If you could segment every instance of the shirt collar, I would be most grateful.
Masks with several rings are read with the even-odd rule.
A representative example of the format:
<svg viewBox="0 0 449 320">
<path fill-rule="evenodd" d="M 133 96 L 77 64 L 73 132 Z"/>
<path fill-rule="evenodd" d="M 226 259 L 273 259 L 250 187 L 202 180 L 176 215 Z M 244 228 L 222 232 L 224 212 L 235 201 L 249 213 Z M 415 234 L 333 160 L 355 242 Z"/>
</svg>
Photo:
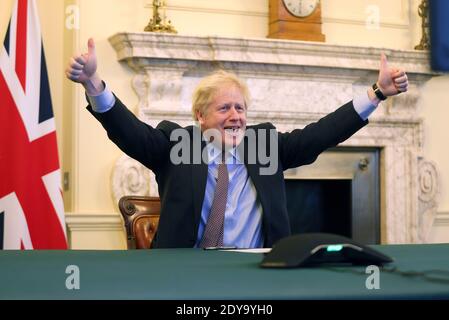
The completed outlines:
<svg viewBox="0 0 449 320">
<path fill-rule="evenodd" d="M 208 164 L 212 163 L 219 164 L 222 162 L 221 159 L 222 150 L 216 146 L 212 143 L 208 143 L 206 146 L 208 154 Z M 230 164 L 244 164 L 241 160 L 239 152 L 237 152 L 237 148 L 235 147 L 227 151 L 225 162 L 225 163 Z"/>
</svg>

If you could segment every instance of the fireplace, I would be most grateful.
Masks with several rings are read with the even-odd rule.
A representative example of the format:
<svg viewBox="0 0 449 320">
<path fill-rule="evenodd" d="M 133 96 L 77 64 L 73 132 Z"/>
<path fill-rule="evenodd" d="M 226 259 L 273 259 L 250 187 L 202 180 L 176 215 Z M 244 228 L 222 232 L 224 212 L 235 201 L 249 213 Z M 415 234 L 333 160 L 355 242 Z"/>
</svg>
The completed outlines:
<svg viewBox="0 0 449 320">
<path fill-rule="evenodd" d="M 285 177 L 287 200 L 287 207 L 290 219 L 292 233 L 315 232 L 325 232 L 338 234 L 348 237 L 365 244 L 380 244 L 380 185 L 379 162 L 380 150 L 376 148 L 338 147 L 324 152 L 313 164 L 285 171 Z"/>
<path fill-rule="evenodd" d="M 154 126 L 164 119 L 174 121 L 183 126 L 192 124 L 190 111 L 192 91 L 200 78 L 217 68 L 223 68 L 236 73 L 248 83 L 253 100 L 248 113 L 248 123 L 272 122 L 280 132 L 290 131 L 315 121 L 351 99 L 357 94 L 363 94 L 378 76 L 379 58 L 382 52 L 386 53 L 391 64 L 407 71 L 410 85 L 408 93 L 386 100 L 370 118 L 370 123 L 334 150 L 322 154 L 315 164 L 286 172 L 287 184 L 302 184 L 300 189 L 315 188 L 325 195 L 331 190 L 350 190 L 350 196 L 344 196 L 341 204 L 334 198 L 322 200 L 323 209 L 312 208 L 305 214 L 321 211 L 327 214 L 339 209 L 338 219 L 316 221 L 314 227 L 327 228 L 340 224 L 339 232 L 347 234 L 364 243 L 425 243 L 437 209 L 438 173 L 433 163 L 422 156 L 423 144 L 423 123 L 419 115 L 418 104 L 421 88 L 433 75 L 430 69 L 427 52 L 333 45 L 320 43 L 266 39 L 244 39 L 217 37 L 202 37 L 146 33 L 124 33 L 114 34 L 109 40 L 117 53 L 118 60 L 126 63 L 135 73 L 130 89 L 138 95 L 137 117 Z M 111 176 L 114 202 L 124 194 L 157 195 L 155 176 L 139 164 L 123 155 L 117 162 Z M 293 217 L 294 225 L 299 229 L 307 226 Z M 328 172 L 320 166 L 323 161 L 329 161 Z M 378 170 L 373 176 L 365 173 L 370 168 Z M 328 156 L 336 153 L 338 157 L 328 160 Z M 306 201 L 308 192 L 304 193 L 302 201 Z M 364 190 L 364 196 L 357 195 Z"/>
<path fill-rule="evenodd" d="M 286 179 L 286 185 L 287 207 L 290 220 L 291 230 L 292 234 L 319 232 L 333 233 L 352 238 L 352 205 L 351 180 L 322 180 L 312 179 L 308 180 L 296 179 Z"/>
</svg>

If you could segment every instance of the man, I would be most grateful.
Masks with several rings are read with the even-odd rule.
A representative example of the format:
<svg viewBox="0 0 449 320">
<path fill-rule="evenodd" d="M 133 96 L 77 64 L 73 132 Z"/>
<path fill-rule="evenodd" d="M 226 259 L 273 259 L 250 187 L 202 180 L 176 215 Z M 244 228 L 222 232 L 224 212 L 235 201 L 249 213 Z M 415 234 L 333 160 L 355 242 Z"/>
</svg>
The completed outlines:
<svg viewBox="0 0 449 320">
<path fill-rule="evenodd" d="M 248 90 L 245 84 L 232 73 L 221 71 L 212 74 L 201 81 L 193 96 L 192 113 L 199 126 L 191 126 L 184 128 L 170 121 L 162 121 L 155 129 L 137 119 L 111 92 L 97 74 L 97 61 L 94 42 L 90 38 L 87 53 L 72 58 L 66 71 L 67 78 L 84 85 L 90 104 L 88 109 L 106 130 L 109 137 L 120 149 L 149 168 L 155 173 L 161 199 L 161 213 L 158 230 L 152 244 L 154 248 L 228 246 L 243 248 L 270 247 L 278 240 L 290 234 L 283 171 L 289 168 L 312 163 L 321 152 L 345 140 L 368 123 L 367 118 L 380 101 L 408 90 L 408 78 L 403 70 L 388 68 L 386 57 L 382 55 L 378 80 L 366 93 L 345 104 L 334 112 L 302 129 L 296 129 L 289 133 L 277 133 L 273 124 L 267 123 L 246 127 L 246 116 L 249 100 Z M 263 161 L 268 153 L 269 162 Z"/>
</svg>

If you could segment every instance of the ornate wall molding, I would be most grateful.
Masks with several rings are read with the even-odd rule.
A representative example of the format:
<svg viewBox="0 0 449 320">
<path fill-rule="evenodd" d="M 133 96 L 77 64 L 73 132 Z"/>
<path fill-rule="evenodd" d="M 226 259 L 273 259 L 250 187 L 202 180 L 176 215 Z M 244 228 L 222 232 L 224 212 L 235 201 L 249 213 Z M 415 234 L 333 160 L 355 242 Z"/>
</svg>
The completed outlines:
<svg viewBox="0 0 449 320">
<path fill-rule="evenodd" d="M 198 13 L 222 15 L 230 15 L 239 17 L 244 16 L 263 18 L 269 18 L 268 7 L 265 1 L 258 1 L 261 3 L 257 5 L 254 4 L 245 10 L 236 10 L 234 5 L 228 0 L 227 2 L 222 2 L 218 5 L 211 7 L 210 3 L 196 1 L 191 3 L 187 6 L 183 5 L 186 1 L 172 1 L 167 2 L 167 10 L 194 13 Z M 346 10 L 344 15 L 338 14 L 332 11 L 327 11 L 323 12 L 323 23 L 336 23 L 348 25 L 366 25 L 366 20 L 359 18 L 365 14 L 369 14 L 366 10 L 354 14 L 354 12 L 350 13 Z M 387 19 L 382 17 L 379 27 L 388 28 L 406 29 L 408 30 L 410 26 L 409 11 L 409 0 L 401 0 L 401 13 Z M 147 0 L 144 8 L 152 8 L 152 0 Z M 380 11 L 381 8 L 377 6 Z"/>
<path fill-rule="evenodd" d="M 82 249 L 95 250 L 101 247 L 109 248 L 114 247 L 122 249 L 126 248 L 126 239 L 123 220 L 120 215 L 115 212 L 98 214 L 93 212 L 85 212 L 79 213 L 67 212 L 65 218 L 70 249 Z M 84 235 L 90 235 L 85 238 Z M 114 239 L 112 243 L 111 238 Z"/>
<path fill-rule="evenodd" d="M 253 98 L 248 114 L 249 123 L 270 121 L 276 125 L 279 131 L 288 131 L 305 125 L 332 111 L 358 94 L 364 94 L 368 86 L 376 80 L 381 52 L 386 53 L 390 64 L 407 70 L 411 90 L 406 94 L 388 99 L 370 118 L 370 124 L 341 145 L 348 146 L 375 147 L 381 149 L 381 202 L 382 242 L 387 243 L 411 243 L 426 242 L 429 227 L 433 224 L 438 201 L 438 169 L 422 157 L 423 131 L 422 119 L 418 115 L 418 106 L 421 86 L 435 74 L 430 71 L 427 52 L 334 45 L 295 41 L 284 41 L 268 39 L 245 39 L 214 37 L 198 37 L 143 33 L 118 33 L 109 39 L 117 54 L 118 60 L 126 63 L 137 73 L 132 83 L 139 97 L 138 116 L 152 126 L 166 119 L 185 125 L 192 124 L 190 112 L 190 97 L 199 79 L 212 70 L 221 67 L 235 72 L 247 81 Z M 129 179 L 117 165 L 114 174 L 116 178 L 114 184 L 123 184 L 121 180 Z M 149 193 L 157 196 L 155 179 L 151 173 Z"/>
<path fill-rule="evenodd" d="M 419 224 L 421 228 L 420 233 L 422 243 L 428 241 L 430 231 L 434 223 L 437 214 L 439 190 L 439 179 L 436 167 L 434 163 L 420 158 L 418 167 L 419 173 L 418 179 L 419 187 L 419 208 L 420 218 Z"/>
<path fill-rule="evenodd" d="M 67 228 L 69 232 L 80 231 L 123 231 L 124 227 L 123 221 L 120 216 L 116 213 L 105 214 L 83 213 L 66 213 L 66 220 Z"/>
<path fill-rule="evenodd" d="M 437 212 L 435 219 L 435 225 L 438 226 L 449 226 L 449 212 Z"/>
<path fill-rule="evenodd" d="M 148 169 L 137 161 L 123 154 L 117 161 L 112 173 L 112 190 L 115 201 L 116 204 L 122 195 L 135 195 L 146 196 L 150 195 L 150 187 L 151 173 L 149 169 Z"/>
</svg>

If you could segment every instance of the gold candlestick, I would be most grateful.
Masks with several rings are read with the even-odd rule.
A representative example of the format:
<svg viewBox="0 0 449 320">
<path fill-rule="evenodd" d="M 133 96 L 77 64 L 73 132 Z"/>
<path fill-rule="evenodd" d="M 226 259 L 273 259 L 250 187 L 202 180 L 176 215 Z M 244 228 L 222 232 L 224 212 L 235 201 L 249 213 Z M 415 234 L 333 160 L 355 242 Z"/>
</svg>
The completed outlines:
<svg viewBox="0 0 449 320">
<path fill-rule="evenodd" d="M 153 32 L 168 33 L 172 33 L 176 34 L 177 32 L 169 19 L 167 23 L 166 14 L 166 7 L 165 0 L 153 0 L 153 17 L 143 31 Z M 164 13 L 163 20 L 161 17 L 159 11 L 161 7 Z"/>
<path fill-rule="evenodd" d="M 422 37 L 420 42 L 416 47 L 415 45 L 415 50 L 428 50 L 430 49 L 429 28 L 429 7 L 428 0 L 422 0 L 421 3 L 418 8 L 418 13 L 422 20 L 421 29 L 422 27 Z"/>
</svg>

